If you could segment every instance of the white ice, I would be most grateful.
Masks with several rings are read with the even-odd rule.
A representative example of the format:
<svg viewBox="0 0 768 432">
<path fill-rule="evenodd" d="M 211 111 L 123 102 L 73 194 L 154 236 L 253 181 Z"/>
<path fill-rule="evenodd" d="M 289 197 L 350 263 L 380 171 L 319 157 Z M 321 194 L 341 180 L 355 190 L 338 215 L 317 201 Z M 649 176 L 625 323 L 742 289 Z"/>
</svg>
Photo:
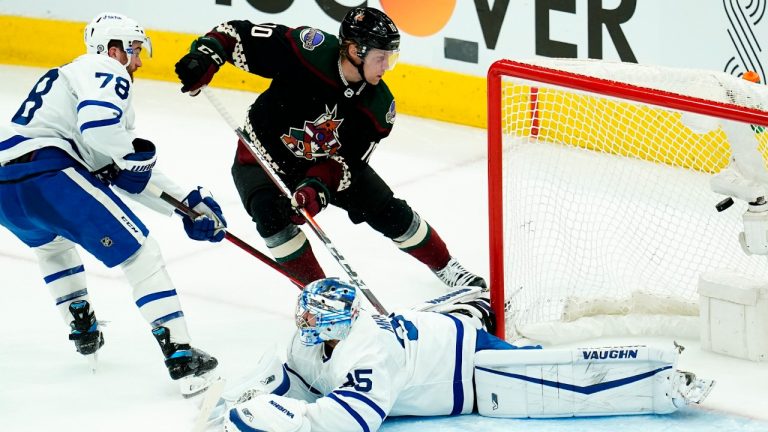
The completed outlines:
<svg viewBox="0 0 768 432">
<path fill-rule="evenodd" d="M 40 276 L 32 252 L 6 230 L 0 228 L 0 270 L 3 299 L 0 303 L 0 431 L 187 431 L 196 415 L 196 401 L 181 399 L 162 362 L 162 356 L 147 324 L 140 317 L 120 270 L 105 267 L 84 252 L 90 294 L 99 320 L 108 321 L 105 331 L 106 344 L 99 352 L 98 370 L 94 374 L 67 338 L 68 328 L 61 319 Z M 226 241 L 219 244 L 199 243 L 186 238 L 178 218 L 167 218 L 137 205 L 133 206 L 160 243 L 170 273 L 179 292 L 194 344 L 219 358 L 219 372 L 232 380 L 247 374 L 259 354 L 269 349 L 283 349 L 293 326 L 292 316 L 297 289 L 273 270 Z M 379 146 L 371 163 L 391 187 L 437 229 L 455 256 L 467 267 L 487 277 L 487 234 L 485 164 L 485 131 L 400 115 L 392 136 Z M 691 407 L 668 416 L 642 416 L 549 420 L 504 420 L 476 417 L 387 419 L 381 431 L 614 431 L 768 431 L 768 366 L 700 351 L 697 341 L 681 341 L 687 348 L 680 360 L 680 367 L 719 382 L 702 407 Z M 159 168 L 184 187 L 203 185 L 212 190 L 224 210 L 231 232 L 262 251 L 267 251 L 241 204 L 229 173 L 236 141 L 233 133 L 205 99 L 182 95 L 175 84 L 139 79 L 134 85 L 138 132 L 159 146 Z M 428 270 L 366 226 L 353 225 L 341 211 L 330 207 L 318 216 L 318 222 L 386 308 L 405 307 L 443 292 L 442 286 Z M 43 71 L 35 68 L 0 66 L 0 119 L 9 120 Z M 254 98 L 253 93 L 215 90 L 239 121 Z M 329 275 L 342 275 L 342 271 L 309 232 L 316 254 Z M 668 346 L 672 341 L 657 339 L 618 339 L 595 344 L 643 342 Z"/>
</svg>

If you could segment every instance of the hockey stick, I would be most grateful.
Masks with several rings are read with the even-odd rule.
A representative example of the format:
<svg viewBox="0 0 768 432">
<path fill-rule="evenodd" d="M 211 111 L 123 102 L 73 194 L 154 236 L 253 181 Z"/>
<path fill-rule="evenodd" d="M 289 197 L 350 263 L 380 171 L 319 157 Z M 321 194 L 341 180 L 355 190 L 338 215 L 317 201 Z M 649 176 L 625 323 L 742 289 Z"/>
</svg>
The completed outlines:
<svg viewBox="0 0 768 432">
<path fill-rule="evenodd" d="M 226 379 L 220 378 L 213 382 L 206 391 L 200 405 L 197 417 L 195 419 L 192 431 L 195 432 L 203 432 L 206 428 L 208 424 L 208 419 L 224 391 L 226 383 Z"/>
<path fill-rule="evenodd" d="M 301 290 L 305 286 L 299 280 L 289 273 L 278 263 L 257 249 L 251 246 L 230 232 L 225 231 L 225 238 L 229 241 L 258 259 L 281 274 L 286 277 Z M 172 196 L 150 183 L 147 187 L 148 192 L 162 199 L 169 204 L 189 217 L 193 219 L 201 215 L 187 206 Z"/>
<path fill-rule="evenodd" d="M 237 124 L 223 105 L 216 96 L 208 88 L 203 88 L 203 92 L 222 117 L 235 132 L 239 139 L 243 142 L 262 168 L 268 175 L 272 181 L 286 197 L 291 198 L 293 194 L 286 184 L 282 181 L 261 152 Z M 387 311 L 374 295 L 366 286 L 353 269 L 349 265 L 346 260 L 336 248 L 321 228 L 304 208 L 298 208 L 299 213 L 303 216 L 312 230 L 324 244 L 326 248 L 344 270 L 349 277 L 352 283 L 356 285 L 363 293 L 368 300 L 381 315 L 388 315 Z"/>
</svg>

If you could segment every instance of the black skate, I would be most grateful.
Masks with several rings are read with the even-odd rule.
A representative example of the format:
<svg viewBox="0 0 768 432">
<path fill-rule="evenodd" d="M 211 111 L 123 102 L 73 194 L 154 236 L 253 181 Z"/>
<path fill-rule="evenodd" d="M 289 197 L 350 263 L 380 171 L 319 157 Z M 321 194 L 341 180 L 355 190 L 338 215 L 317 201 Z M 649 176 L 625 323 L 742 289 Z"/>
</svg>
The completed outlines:
<svg viewBox="0 0 768 432">
<path fill-rule="evenodd" d="M 81 300 L 70 303 L 69 310 L 74 319 L 70 322 L 71 332 L 68 339 L 74 341 L 77 352 L 87 356 L 95 353 L 104 343 L 103 333 L 98 329 L 98 323 L 93 312 L 90 311 L 90 305 L 88 301 Z"/>
<path fill-rule="evenodd" d="M 472 273 L 465 269 L 455 258 L 451 257 L 451 258 L 445 267 L 434 272 L 437 277 L 446 285 L 451 288 L 461 286 L 476 286 L 487 290 L 487 284 L 483 278 Z"/>
<path fill-rule="evenodd" d="M 165 327 L 153 328 L 152 332 L 158 342 L 165 357 L 165 364 L 168 369 L 171 379 L 179 381 L 181 393 L 185 397 L 192 397 L 207 389 L 211 382 L 218 378 L 214 371 L 218 364 L 218 360 L 203 351 L 192 347 L 188 344 L 177 344 L 170 341 L 170 331 Z"/>
</svg>

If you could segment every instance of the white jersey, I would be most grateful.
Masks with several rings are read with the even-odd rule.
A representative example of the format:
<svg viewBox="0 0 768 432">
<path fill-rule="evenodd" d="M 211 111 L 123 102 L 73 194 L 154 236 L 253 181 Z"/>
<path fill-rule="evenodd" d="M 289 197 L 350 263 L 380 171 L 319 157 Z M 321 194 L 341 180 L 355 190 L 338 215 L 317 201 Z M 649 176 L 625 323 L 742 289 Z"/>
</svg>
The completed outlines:
<svg viewBox="0 0 768 432">
<path fill-rule="evenodd" d="M 471 412 L 474 404 L 473 367 L 477 331 L 473 326 L 454 316 L 430 312 L 419 312 L 408 310 L 390 317 L 361 313 L 347 338 L 339 342 L 329 357 L 325 354 L 323 344 L 311 347 L 303 346 L 296 335 L 293 339 L 285 366 L 292 383 L 286 396 L 308 400 L 306 417 L 310 422 L 312 431 L 342 432 L 346 431 L 377 430 L 387 416 L 412 415 L 416 416 L 453 415 Z"/>
<path fill-rule="evenodd" d="M 132 106 L 133 82 L 124 65 L 106 55 L 86 54 L 65 65 L 51 69 L 41 77 L 13 117 L 10 123 L 0 124 L 0 165 L 35 150 L 47 147 L 56 147 L 62 149 L 91 172 L 96 172 L 114 163 L 120 169 L 126 168 L 124 157 L 135 151 L 133 146 L 135 113 Z M 158 171 L 153 170 L 151 182 L 178 199 L 184 196 L 183 191 Z M 145 193 L 130 197 L 162 213 L 171 214 L 173 207 Z"/>
<path fill-rule="evenodd" d="M 131 102 L 132 96 L 131 87 L 133 83 L 125 67 L 116 60 L 104 55 L 86 54 L 63 66 L 49 70 L 39 81 L 22 104 L 10 123 L 0 128 L 0 143 L 14 137 L 21 141 L 14 146 L 0 148 L 0 162 L 4 162 L 43 147 L 59 147 L 91 171 L 96 171 L 114 162 L 119 165 L 125 155 L 134 152 L 132 142 L 134 138 L 134 113 Z"/>
</svg>

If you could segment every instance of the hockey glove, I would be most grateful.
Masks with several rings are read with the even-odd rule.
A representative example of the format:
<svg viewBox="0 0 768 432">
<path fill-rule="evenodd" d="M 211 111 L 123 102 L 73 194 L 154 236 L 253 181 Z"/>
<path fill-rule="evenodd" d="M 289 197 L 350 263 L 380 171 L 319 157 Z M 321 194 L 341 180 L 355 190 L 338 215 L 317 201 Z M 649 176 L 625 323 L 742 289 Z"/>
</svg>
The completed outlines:
<svg viewBox="0 0 768 432">
<path fill-rule="evenodd" d="M 308 212 L 310 216 L 314 216 L 326 207 L 330 195 L 327 187 L 322 182 L 315 178 L 308 178 L 300 182 L 296 190 L 293 194 L 291 201 L 293 208 L 297 210 L 303 208 Z M 297 225 L 303 224 L 307 220 L 298 212 L 290 216 L 292 222 Z"/>
<path fill-rule="evenodd" d="M 176 212 L 183 216 L 183 222 L 184 228 L 188 236 L 192 239 L 200 241 L 220 242 L 225 236 L 225 229 L 227 225 L 219 205 L 205 188 L 199 187 L 193 190 L 184 198 L 183 203 L 196 212 L 201 215 L 193 219 L 177 209 Z"/>
<path fill-rule="evenodd" d="M 124 156 L 120 164 L 122 167 L 117 173 L 111 181 L 111 183 L 129 193 L 137 194 L 143 191 L 150 179 L 152 174 L 152 170 L 156 162 L 156 154 L 155 145 L 151 142 L 147 140 L 138 138 L 133 139 L 134 152 Z"/>
<path fill-rule="evenodd" d="M 175 66 L 175 71 L 183 86 L 181 90 L 183 93 L 190 92 L 193 96 L 197 94 L 198 90 L 209 83 L 213 76 L 224 63 L 226 58 L 226 53 L 221 43 L 213 37 L 204 36 L 197 39 L 193 42 L 189 52 L 178 61 Z"/>
</svg>

